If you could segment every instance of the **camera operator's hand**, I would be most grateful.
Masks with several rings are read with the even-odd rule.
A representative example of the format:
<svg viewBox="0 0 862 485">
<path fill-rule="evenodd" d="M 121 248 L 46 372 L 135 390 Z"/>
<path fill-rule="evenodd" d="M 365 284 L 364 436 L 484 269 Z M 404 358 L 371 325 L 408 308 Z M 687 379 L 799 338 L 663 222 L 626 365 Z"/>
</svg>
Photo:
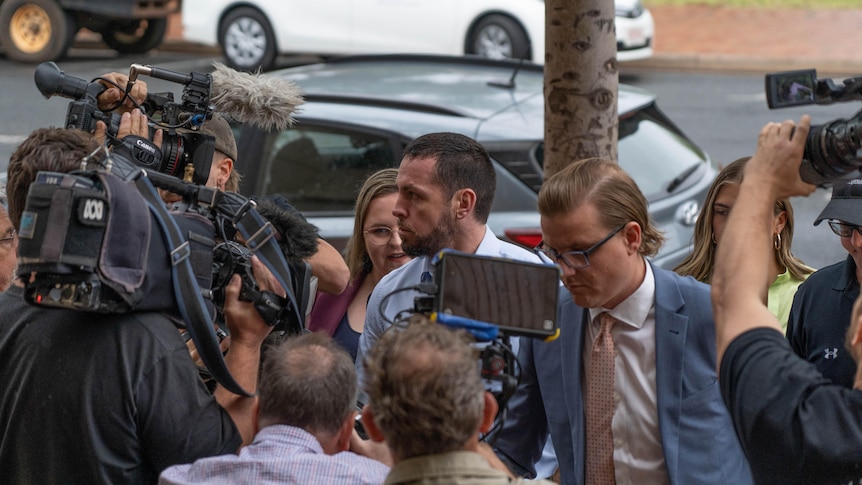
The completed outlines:
<svg viewBox="0 0 862 485">
<path fill-rule="evenodd" d="M 230 346 L 225 359 L 228 369 L 236 382 L 245 390 L 252 393 L 256 391 L 262 344 L 273 328 L 265 323 L 252 303 L 239 300 L 242 283 L 240 275 L 234 275 L 225 290 L 224 314 L 230 335 Z M 215 392 L 216 399 L 230 415 L 243 438 L 243 445 L 252 442 L 255 430 L 253 418 L 255 398 L 236 395 L 219 385 Z M 255 255 L 251 259 L 254 277 L 259 288 L 284 297 L 286 293 L 277 280 Z"/>
<path fill-rule="evenodd" d="M 121 140 L 129 135 L 141 136 L 139 137 L 150 139 L 148 117 L 138 109 L 135 109 L 130 112 L 123 113 L 120 122 L 117 133 L 117 139 Z M 107 127 L 104 122 L 98 120 L 94 134 L 97 141 L 101 144 L 105 144 L 107 133 Z M 161 148 L 163 137 L 163 130 L 159 129 L 154 132 L 151 141 L 159 148 Z"/>
<path fill-rule="evenodd" d="M 239 299 L 241 288 L 241 276 L 233 275 L 229 284 L 225 290 L 224 314 L 231 338 L 231 350 L 237 345 L 245 345 L 259 348 L 263 341 L 273 329 L 262 318 L 252 302 L 243 301 Z M 251 261 L 255 280 L 260 290 L 274 293 L 281 297 L 286 297 L 286 292 L 275 277 L 256 256 L 252 256 Z"/>
<path fill-rule="evenodd" d="M 795 196 L 803 196 L 812 193 L 816 187 L 803 181 L 799 173 L 806 141 L 810 128 L 810 116 L 804 114 L 797 125 L 791 119 L 780 123 L 769 123 L 762 128 L 759 136 L 757 148 L 751 160 L 747 163 L 745 171 L 745 179 L 756 184 L 774 199 L 779 199 Z"/>
<path fill-rule="evenodd" d="M 108 88 L 103 93 L 98 96 L 97 101 L 99 109 L 104 110 L 115 107 L 118 103 L 123 102 L 116 109 L 122 112 L 130 111 L 145 102 L 147 91 L 147 83 L 141 80 L 137 80 L 128 97 L 125 96 L 125 90 L 128 83 L 128 76 L 124 74 L 116 72 L 112 72 L 99 76 L 107 81 L 101 79 L 97 81 Z"/>
</svg>

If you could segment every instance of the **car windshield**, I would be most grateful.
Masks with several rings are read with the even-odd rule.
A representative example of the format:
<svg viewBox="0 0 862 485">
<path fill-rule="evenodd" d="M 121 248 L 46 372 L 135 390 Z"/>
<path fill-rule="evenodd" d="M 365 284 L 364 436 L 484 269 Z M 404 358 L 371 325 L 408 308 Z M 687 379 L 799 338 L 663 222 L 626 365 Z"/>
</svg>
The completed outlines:
<svg viewBox="0 0 862 485">
<path fill-rule="evenodd" d="M 619 119 L 618 159 L 621 165 L 634 179 L 648 200 L 655 200 L 668 195 L 670 186 L 678 190 L 680 183 L 685 186 L 685 180 L 680 179 L 675 183 L 671 183 L 682 174 L 690 174 L 693 167 L 704 162 L 706 156 L 684 136 L 670 128 L 672 124 L 659 110 L 652 106 L 634 112 Z M 539 146 L 536 153 L 536 159 L 543 167 L 543 146 Z"/>
</svg>

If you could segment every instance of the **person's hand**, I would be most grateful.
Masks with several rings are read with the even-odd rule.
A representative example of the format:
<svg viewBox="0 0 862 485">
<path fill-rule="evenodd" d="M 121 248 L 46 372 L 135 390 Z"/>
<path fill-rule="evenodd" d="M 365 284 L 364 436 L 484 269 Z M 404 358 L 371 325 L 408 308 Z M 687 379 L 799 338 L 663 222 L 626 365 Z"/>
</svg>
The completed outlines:
<svg viewBox="0 0 862 485">
<path fill-rule="evenodd" d="M 230 347 L 242 345 L 258 348 L 273 329 L 264 321 L 252 303 L 239 300 L 239 296 L 242 284 L 240 275 L 234 274 L 225 290 L 224 314 L 231 338 Z M 255 255 L 251 259 L 254 277 L 260 291 L 268 291 L 286 298 L 286 292 L 275 277 Z"/>
<path fill-rule="evenodd" d="M 763 127 L 759 136 L 757 148 L 752 158 L 747 164 L 745 171 L 744 180 L 772 193 L 775 199 L 787 198 L 793 196 L 803 196 L 812 193 L 816 187 L 803 181 L 799 173 L 806 141 L 810 128 L 810 116 L 804 114 L 797 125 L 791 119 L 780 123 L 769 123 Z"/>
<path fill-rule="evenodd" d="M 120 120 L 116 135 L 116 139 L 121 140 L 129 135 L 134 135 L 153 140 L 151 141 L 160 149 L 163 141 L 163 130 L 155 130 L 152 138 L 150 137 L 148 120 L 147 116 L 137 109 L 135 109 L 130 112 L 123 113 Z M 104 144 L 107 136 L 107 127 L 103 121 L 97 121 L 96 128 L 93 135 L 100 144 Z"/>
<path fill-rule="evenodd" d="M 379 461 L 391 467 L 394 465 L 394 461 L 387 445 L 383 442 L 377 442 L 370 440 L 363 440 L 354 428 L 350 440 L 350 451 L 359 455 Z"/>
<path fill-rule="evenodd" d="M 97 97 L 97 103 L 100 110 L 104 110 L 114 107 L 121 101 L 123 102 L 117 109 L 121 112 L 129 111 L 144 103 L 146 99 L 147 89 L 146 82 L 137 79 L 129 95 L 132 98 L 124 97 L 124 92 L 128 83 L 128 76 L 124 74 L 116 72 L 112 72 L 99 76 L 116 84 L 123 89 L 118 88 L 109 82 L 100 79 L 98 82 L 104 85 L 107 89 Z"/>
<path fill-rule="evenodd" d="M 186 343 L 190 356 L 194 362 L 199 368 L 206 369 L 206 366 L 203 362 L 193 340 L 189 337 Z M 220 349 L 223 355 L 229 350 L 230 344 L 230 337 L 227 336 L 220 340 Z M 216 323 L 214 326 L 218 334 L 218 324 Z M 181 333 L 186 333 L 184 329 Z"/>
<path fill-rule="evenodd" d="M 126 136 L 130 135 L 134 135 L 150 139 L 149 124 L 148 117 L 138 109 L 135 109 L 130 112 L 123 113 L 121 119 L 117 134 L 117 139 L 122 139 Z M 154 133 L 151 139 L 156 146 L 160 148 L 163 140 L 163 130 L 157 129 Z"/>
</svg>

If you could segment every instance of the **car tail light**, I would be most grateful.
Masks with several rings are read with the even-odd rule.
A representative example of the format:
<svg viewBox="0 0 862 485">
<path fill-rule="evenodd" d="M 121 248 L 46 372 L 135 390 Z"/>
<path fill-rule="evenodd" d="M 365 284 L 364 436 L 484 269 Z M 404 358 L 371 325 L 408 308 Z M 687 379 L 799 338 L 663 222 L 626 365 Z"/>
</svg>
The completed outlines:
<svg viewBox="0 0 862 485">
<path fill-rule="evenodd" d="M 504 233 L 507 238 L 515 243 L 532 250 L 534 248 L 542 241 L 542 234 L 540 228 L 514 228 L 510 229 L 505 229 Z"/>
</svg>

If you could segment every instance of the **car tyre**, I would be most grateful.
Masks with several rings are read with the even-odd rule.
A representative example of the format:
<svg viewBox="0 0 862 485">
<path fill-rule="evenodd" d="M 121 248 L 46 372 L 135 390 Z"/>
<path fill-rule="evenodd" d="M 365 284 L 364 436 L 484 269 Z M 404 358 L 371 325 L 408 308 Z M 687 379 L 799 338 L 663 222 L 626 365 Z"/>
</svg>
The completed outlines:
<svg viewBox="0 0 862 485">
<path fill-rule="evenodd" d="M 518 58 L 531 59 L 530 42 L 524 29 L 513 19 L 509 17 L 495 14 L 487 16 L 475 24 L 468 38 L 466 53 L 495 59 L 512 58 Z"/>
<path fill-rule="evenodd" d="M 59 59 L 64 56 L 71 45 L 77 30 L 73 16 L 66 12 L 53 0 L 4 0 L 0 6 L 0 43 L 10 59 L 22 62 L 40 62 Z"/>
<path fill-rule="evenodd" d="M 219 27 L 219 40 L 227 64 L 234 69 L 242 71 L 268 70 L 273 67 L 277 52 L 275 38 L 272 27 L 266 16 L 256 9 L 245 7 L 240 7 L 227 14 Z"/>
<path fill-rule="evenodd" d="M 120 53 L 127 54 L 138 54 L 148 52 L 161 44 L 167 32 L 168 18 L 155 18 L 153 19 L 143 19 L 132 21 L 123 28 L 102 32 L 102 38 L 106 45 Z"/>
</svg>

